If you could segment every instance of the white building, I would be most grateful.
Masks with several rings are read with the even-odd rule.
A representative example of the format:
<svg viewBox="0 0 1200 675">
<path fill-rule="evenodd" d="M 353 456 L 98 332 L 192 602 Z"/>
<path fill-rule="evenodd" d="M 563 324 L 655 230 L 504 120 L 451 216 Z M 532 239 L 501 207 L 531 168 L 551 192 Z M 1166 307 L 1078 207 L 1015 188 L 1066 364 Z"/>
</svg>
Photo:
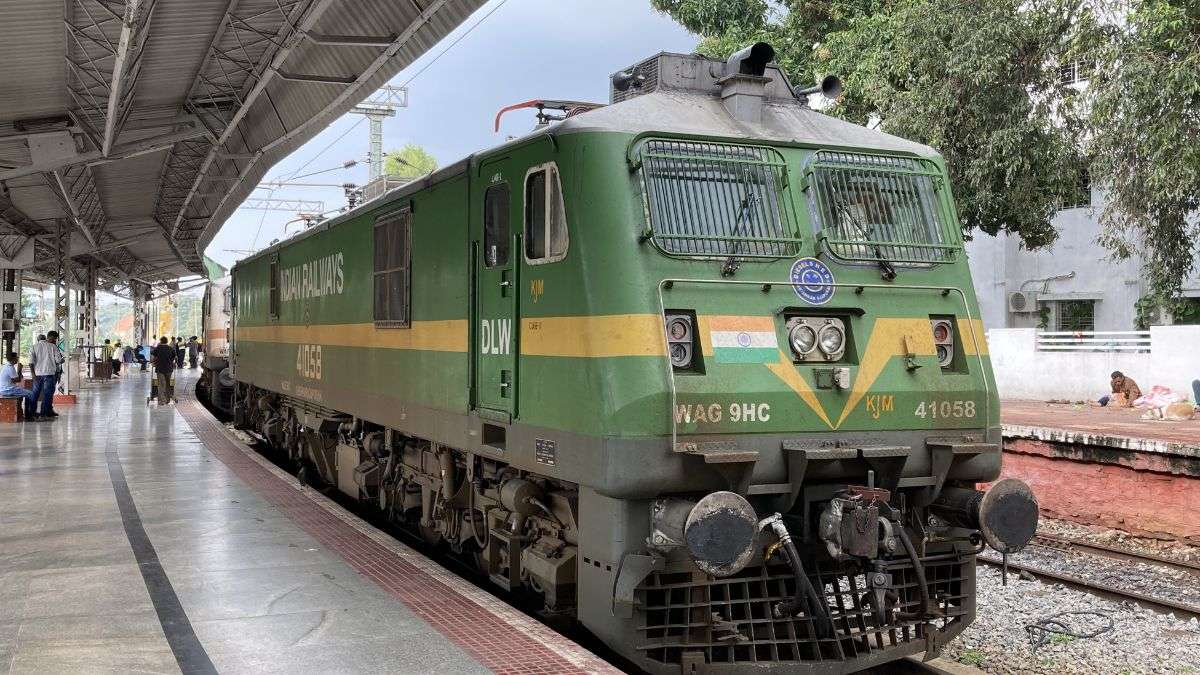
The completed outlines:
<svg viewBox="0 0 1200 675">
<path fill-rule="evenodd" d="M 1059 234 L 1058 240 L 1050 247 L 1034 252 L 1019 246 L 1019 237 L 1003 233 L 993 237 L 977 230 L 966 246 L 972 277 L 980 303 L 980 310 L 986 328 L 1040 328 L 1051 331 L 1131 331 L 1137 327 L 1137 301 L 1149 292 L 1138 256 L 1119 263 L 1113 261 L 1109 251 L 1097 243 L 1105 195 L 1101 189 L 1087 184 L 1081 187 L 1079 203 L 1067 205 L 1052 221 Z M 1184 285 L 1184 294 L 1194 306 L 1191 323 L 1200 315 L 1200 267 L 1198 263 L 1196 272 Z M 1081 88 L 1086 85 L 1085 75 L 1073 64 L 1063 68 L 1064 82 Z M 1178 323 L 1177 318 L 1158 312 L 1150 323 L 1160 325 Z"/>
</svg>

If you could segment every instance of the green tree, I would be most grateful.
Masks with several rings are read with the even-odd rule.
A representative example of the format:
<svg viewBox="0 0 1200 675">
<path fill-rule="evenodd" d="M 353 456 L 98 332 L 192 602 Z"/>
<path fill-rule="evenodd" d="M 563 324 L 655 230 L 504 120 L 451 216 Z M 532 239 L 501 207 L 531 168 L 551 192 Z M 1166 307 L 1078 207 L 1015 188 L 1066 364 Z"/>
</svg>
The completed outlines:
<svg viewBox="0 0 1200 675">
<path fill-rule="evenodd" d="M 398 150 L 385 154 L 384 173 L 389 176 L 404 178 L 417 178 L 433 172 L 439 167 L 436 159 L 419 145 L 408 143 Z"/>
<path fill-rule="evenodd" d="M 1182 282 L 1194 270 L 1200 226 L 1195 214 L 1200 207 L 1200 3 L 1162 0 L 1148 0 L 1138 3 L 1123 23 L 1095 45 L 1096 70 L 1092 80 L 1089 125 L 1093 132 L 1090 146 L 1092 175 L 1108 192 L 1101 239 L 1120 259 L 1139 251 L 1143 256 L 1151 301 L 1172 308 L 1180 304 L 1179 292 Z"/>
<path fill-rule="evenodd" d="M 653 5 L 703 37 L 698 52 L 722 58 L 753 40 L 768 40 L 776 49 L 777 59 L 794 83 L 812 84 L 828 73 L 838 74 L 846 83 L 846 94 L 825 111 L 861 124 L 879 125 L 883 131 L 932 145 L 945 157 L 964 230 L 978 228 L 991 234 L 1004 230 L 1017 234 L 1029 249 L 1051 244 L 1057 236 L 1049 221 L 1078 183 L 1083 168 L 1074 91 L 1060 84 L 1058 66 L 1078 53 L 1094 25 L 1086 10 L 1087 0 L 747 0 L 651 0 Z"/>
</svg>

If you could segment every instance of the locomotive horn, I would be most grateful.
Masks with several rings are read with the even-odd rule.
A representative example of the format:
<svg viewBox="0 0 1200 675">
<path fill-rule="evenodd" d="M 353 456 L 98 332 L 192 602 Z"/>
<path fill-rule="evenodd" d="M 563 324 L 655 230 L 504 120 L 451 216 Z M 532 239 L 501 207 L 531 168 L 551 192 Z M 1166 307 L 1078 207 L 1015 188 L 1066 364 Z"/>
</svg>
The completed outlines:
<svg viewBox="0 0 1200 675">
<path fill-rule="evenodd" d="M 1015 478 L 1007 478 L 994 483 L 986 493 L 975 490 L 960 488 L 944 488 L 936 501 L 930 505 L 930 509 L 953 525 L 979 530 L 989 546 L 1001 553 L 1012 553 L 1021 550 L 1033 537 L 1037 528 L 1039 512 L 1036 498 L 1027 484 Z"/>
<path fill-rule="evenodd" d="M 615 89 L 622 92 L 627 91 L 630 87 L 641 88 L 646 79 L 645 75 L 629 71 L 622 71 L 612 76 L 612 84 Z"/>
<path fill-rule="evenodd" d="M 806 88 L 796 87 L 794 91 L 795 96 L 802 99 L 811 94 L 820 93 L 826 98 L 831 99 L 835 99 L 840 96 L 843 91 L 843 86 L 841 80 L 835 75 L 829 75 L 822 79 L 820 84 L 812 86 Z"/>
</svg>

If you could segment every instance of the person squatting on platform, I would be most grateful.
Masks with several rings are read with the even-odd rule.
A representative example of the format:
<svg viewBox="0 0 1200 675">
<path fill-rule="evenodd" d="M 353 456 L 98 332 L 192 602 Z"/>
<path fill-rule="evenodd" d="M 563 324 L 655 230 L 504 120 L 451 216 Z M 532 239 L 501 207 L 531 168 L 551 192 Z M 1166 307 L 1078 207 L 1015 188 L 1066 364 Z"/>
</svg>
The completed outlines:
<svg viewBox="0 0 1200 675">
<path fill-rule="evenodd" d="M 28 422 L 34 419 L 36 405 L 32 391 L 22 386 L 23 379 L 22 372 L 23 368 L 19 361 L 19 355 L 15 352 L 9 352 L 6 356 L 6 362 L 0 370 L 0 396 L 9 397 L 24 397 L 24 417 Z"/>
<path fill-rule="evenodd" d="M 51 419 L 59 416 L 53 409 L 53 398 L 59 375 L 62 371 L 63 356 L 57 345 L 59 334 L 55 331 L 49 331 L 44 339 L 39 339 L 32 349 L 30 362 L 31 372 L 34 378 L 33 391 L 35 403 L 40 405 L 30 419 L 46 418 Z"/>
</svg>

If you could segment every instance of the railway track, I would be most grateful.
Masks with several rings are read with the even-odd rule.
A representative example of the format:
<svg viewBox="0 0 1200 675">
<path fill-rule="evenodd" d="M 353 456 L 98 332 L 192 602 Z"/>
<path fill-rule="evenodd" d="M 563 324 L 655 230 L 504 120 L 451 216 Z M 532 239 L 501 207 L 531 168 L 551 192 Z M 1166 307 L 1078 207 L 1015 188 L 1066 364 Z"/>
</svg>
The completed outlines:
<svg viewBox="0 0 1200 675">
<path fill-rule="evenodd" d="M 1194 574 L 1200 576 L 1200 563 L 1184 561 L 1151 554 L 1144 554 L 1120 548 L 1092 542 L 1071 539 L 1054 535 L 1046 535 L 1040 534 L 1035 536 L 1032 545 L 1058 550 L 1069 551 L 1073 550 L 1096 556 L 1131 562 L 1149 564 Z"/>
<path fill-rule="evenodd" d="M 1124 602 L 1129 601 L 1161 613 L 1170 613 L 1181 619 L 1200 618 L 1200 606 L 1124 588 L 1076 575 L 1015 561 L 1010 558 L 1008 568 L 1019 573 L 1025 572 L 1043 580 L 1049 580 L 1108 599 Z M 1144 554 L 1105 545 L 1048 535 L 1038 535 L 1030 545 L 1057 551 L 1077 552 L 1099 558 L 1152 565 L 1176 571 L 1181 571 L 1200 576 L 1200 565 L 1154 555 Z M 1000 568 L 1003 562 L 998 558 L 980 555 L 976 561 Z"/>
</svg>

